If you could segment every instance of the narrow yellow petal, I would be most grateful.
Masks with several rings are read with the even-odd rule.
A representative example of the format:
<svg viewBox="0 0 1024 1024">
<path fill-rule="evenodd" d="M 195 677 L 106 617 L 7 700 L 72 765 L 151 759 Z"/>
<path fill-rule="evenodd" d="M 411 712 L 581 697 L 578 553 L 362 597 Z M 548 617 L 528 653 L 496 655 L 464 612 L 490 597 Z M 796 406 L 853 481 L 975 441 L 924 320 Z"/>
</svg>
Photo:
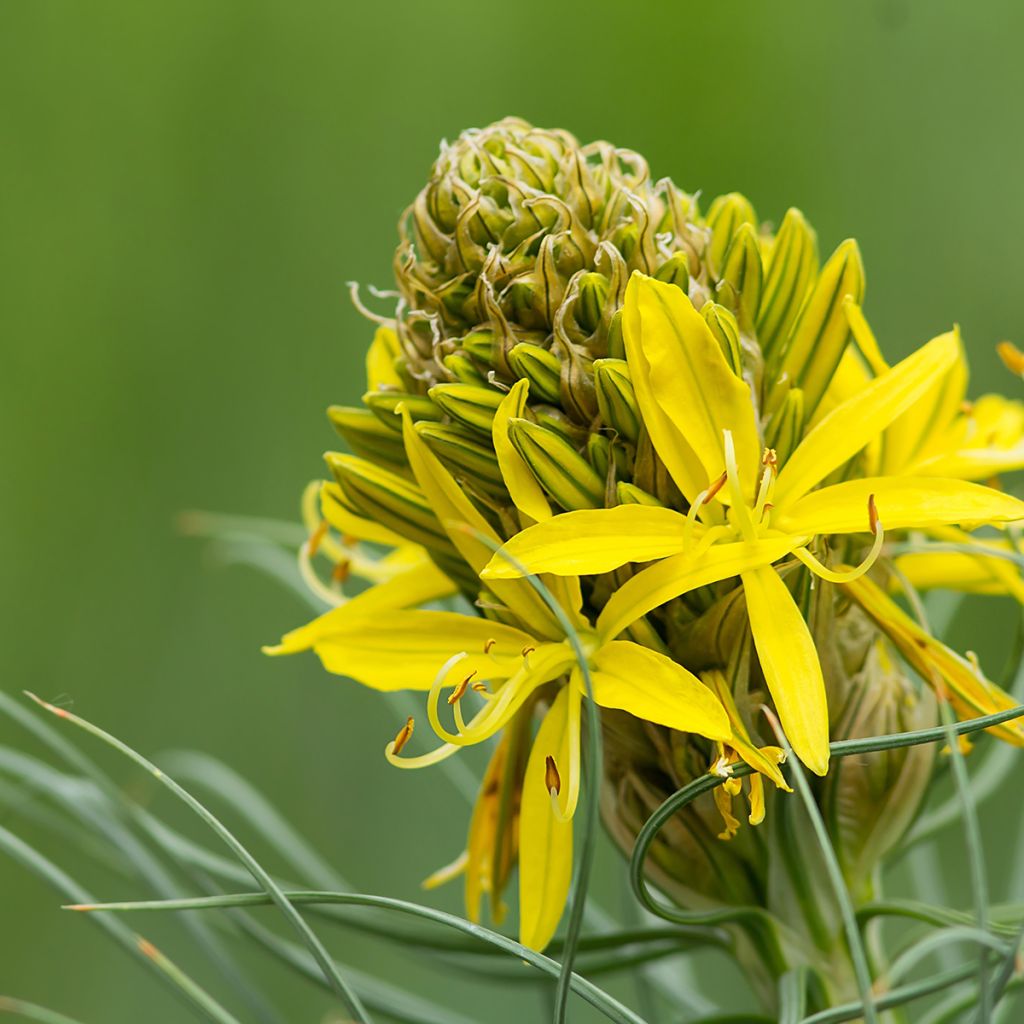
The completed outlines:
<svg viewBox="0 0 1024 1024">
<path fill-rule="evenodd" d="M 441 665 L 456 652 L 467 651 L 467 657 L 459 665 L 468 674 L 476 670 L 480 679 L 507 677 L 520 667 L 522 649 L 536 642 L 530 635 L 512 627 L 479 618 L 451 612 L 402 610 L 364 615 L 345 614 L 350 606 L 344 605 L 327 613 L 313 623 L 285 636 L 280 647 L 267 649 L 269 654 L 284 654 L 312 647 L 328 671 L 351 678 L 378 690 L 413 689 L 429 690 Z"/>
<path fill-rule="evenodd" d="M 404 389 L 405 385 L 395 369 L 395 361 L 400 352 L 400 346 L 396 333 L 392 328 L 381 326 L 377 330 L 366 355 L 367 389 L 372 391 L 384 388 Z"/>
<path fill-rule="evenodd" d="M 835 408 L 810 431 L 784 466 L 777 480 L 774 501 L 779 508 L 796 501 L 865 446 L 933 385 L 949 368 L 957 357 L 959 343 L 954 332 L 934 339 L 888 371 L 867 384 L 861 391 Z"/>
<path fill-rule="evenodd" d="M 650 389 L 656 401 L 699 459 L 706 477 L 703 486 L 716 479 L 724 469 L 723 431 L 732 431 L 744 495 L 752 495 L 760 465 L 761 449 L 749 386 L 733 372 L 708 325 L 681 288 L 635 273 L 627 287 L 625 306 L 635 308 L 639 317 L 623 319 L 627 357 L 642 348 Z M 635 382 L 637 374 L 631 363 L 631 373 Z"/>
<path fill-rule="evenodd" d="M 520 941 L 529 948 L 540 951 L 549 943 L 563 914 L 571 883 L 573 840 L 571 819 L 565 820 L 555 813 L 549 787 L 549 757 L 556 767 L 568 765 L 571 756 L 568 707 L 571 687 L 563 687 L 543 719 L 531 751 L 524 778 L 519 827 L 520 867 Z"/>
<path fill-rule="evenodd" d="M 819 775 L 827 774 L 829 759 L 828 713 L 823 675 L 813 638 L 788 589 L 774 569 L 763 567 L 746 571 L 741 575 L 752 635 L 760 663 L 784 730 L 795 753 L 809 769 Z"/>
<path fill-rule="evenodd" d="M 641 342 L 641 318 L 638 303 L 627 301 L 622 311 L 623 339 L 629 371 L 636 398 L 649 439 L 671 477 L 687 500 L 692 502 L 708 485 L 706 473 L 692 447 L 657 401 L 652 384 L 652 369 Z M 627 297 L 633 293 L 627 290 Z"/>
<path fill-rule="evenodd" d="M 542 488 L 509 438 L 508 429 L 510 419 L 523 417 L 530 382 L 523 378 L 515 384 L 499 405 L 492 424 L 492 436 L 499 467 L 506 486 L 515 506 L 537 523 L 551 517 L 550 507 Z"/>
<path fill-rule="evenodd" d="M 868 532 L 870 528 L 867 508 L 869 496 L 873 495 L 879 519 L 885 529 L 924 528 L 949 524 L 970 523 L 1004 523 L 1024 519 L 1024 502 L 1000 491 L 965 481 L 938 478 L 876 477 L 848 481 L 812 492 L 772 518 L 772 526 L 786 532 L 812 534 Z"/>
<path fill-rule="evenodd" d="M 975 542 L 976 554 L 956 551 L 914 552 L 896 557 L 895 564 L 905 579 L 917 590 L 949 589 L 961 592 L 994 595 L 1010 594 L 1024 604 L 1024 581 L 1013 565 L 979 543 Z"/>
<path fill-rule="evenodd" d="M 436 457 L 417 434 L 407 409 L 403 414 L 403 437 L 409 462 L 418 483 L 431 508 L 454 545 L 473 571 L 479 574 L 501 542 L 498 536 Z M 560 635 L 549 610 L 538 593 L 526 582 L 511 581 L 507 583 L 494 583 L 491 588 L 497 597 L 524 622 L 528 623 L 546 637 Z"/>
<path fill-rule="evenodd" d="M 781 536 L 754 542 L 743 542 L 715 545 L 695 558 L 687 554 L 674 555 L 646 568 L 630 579 L 610 597 L 597 620 L 596 627 L 602 638 L 610 641 L 635 621 L 666 602 L 691 590 L 737 575 L 756 566 L 767 565 L 781 558 L 806 541 L 806 537 Z"/>
<path fill-rule="evenodd" d="M 593 678 L 594 699 L 600 706 L 624 710 L 639 718 L 683 732 L 694 732 L 713 740 L 727 740 L 731 735 L 731 727 L 727 713 L 710 689 L 689 671 L 668 657 L 628 641 L 613 641 L 604 645 L 595 656 L 595 671 Z"/>
<path fill-rule="evenodd" d="M 669 509 L 631 503 L 608 509 L 575 511 L 564 513 L 530 527 L 510 539 L 480 574 L 485 580 L 519 578 L 524 572 L 563 575 L 596 574 L 609 571 L 631 561 L 644 562 L 680 551 L 683 546 L 686 517 Z"/>
</svg>

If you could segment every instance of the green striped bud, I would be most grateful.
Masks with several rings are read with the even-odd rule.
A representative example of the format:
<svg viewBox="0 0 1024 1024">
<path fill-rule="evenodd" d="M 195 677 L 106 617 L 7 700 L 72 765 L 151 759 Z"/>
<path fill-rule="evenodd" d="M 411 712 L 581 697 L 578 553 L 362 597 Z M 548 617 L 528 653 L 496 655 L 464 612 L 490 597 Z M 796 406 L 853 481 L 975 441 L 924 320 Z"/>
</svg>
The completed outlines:
<svg viewBox="0 0 1024 1024">
<path fill-rule="evenodd" d="M 625 349 L 622 325 L 622 312 L 620 308 L 614 315 L 609 322 L 608 341 L 607 348 L 609 357 L 623 359 L 625 358 Z"/>
<path fill-rule="evenodd" d="M 799 388 L 792 388 L 786 394 L 784 399 L 767 424 L 765 435 L 766 444 L 776 452 L 779 466 L 783 466 L 797 446 L 803 434 L 804 426 L 804 400 L 803 391 Z"/>
<path fill-rule="evenodd" d="M 622 359 L 599 359 L 593 363 L 595 388 L 599 410 L 604 423 L 616 430 L 620 435 L 634 443 L 639 435 L 641 416 L 626 362 Z"/>
<path fill-rule="evenodd" d="M 687 295 L 689 288 L 689 257 L 684 251 L 674 253 L 670 258 L 660 265 L 654 275 L 657 280 L 676 285 Z"/>
<path fill-rule="evenodd" d="M 761 301 L 756 324 L 757 336 L 766 358 L 771 356 L 777 344 L 787 338 L 804 300 L 818 273 L 818 257 L 816 236 L 799 210 L 792 208 L 785 215 L 766 264 Z"/>
<path fill-rule="evenodd" d="M 428 390 L 431 399 L 447 414 L 453 419 L 475 430 L 489 438 L 495 413 L 503 397 L 502 392 L 491 388 L 459 383 L 436 384 Z"/>
<path fill-rule="evenodd" d="M 588 435 L 586 429 L 581 427 L 560 409 L 552 405 L 542 404 L 530 407 L 529 411 L 537 423 L 561 435 L 569 443 L 575 447 L 579 447 L 585 440 Z"/>
<path fill-rule="evenodd" d="M 530 394 L 544 401 L 556 403 L 560 400 L 561 363 L 556 355 L 541 346 L 528 343 L 519 343 L 508 352 L 508 365 L 518 377 L 527 379 L 530 383 Z"/>
<path fill-rule="evenodd" d="M 742 223 L 734 234 L 724 258 L 720 279 L 716 291 L 719 301 L 735 313 L 742 329 L 748 332 L 753 330 L 761 299 L 763 271 L 759 244 L 755 229 L 750 223 Z"/>
<path fill-rule="evenodd" d="M 617 497 L 620 504 L 636 504 L 659 507 L 663 507 L 657 498 L 633 484 L 625 481 L 619 481 L 616 486 Z"/>
<path fill-rule="evenodd" d="M 456 478 L 470 487 L 477 486 L 491 495 L 508 498 L 502 475 L 493 448 L 482 444 L 460 428 L 422 421 L 415 424 L 417 433 L 448 468 Z"/>
<path fill-rule="evenodd" d="M 736 375 L 742 377 L 743 365 L 739 326 L 734 316 L 725 306 L 709 301 L 701 308 L 701 314 L 720 346 L 730 367 Z"/>
<path fill-rule="evenodd" d="M 455 378 L 457 382 L 483 387 L 487 386 L 487 381 L 474 360 L 463 352 L 455 352 L 443 357 L 442 361 L 445 367 Z"/>
<path fill-rule="evenodd" d="M 853 239 L 842 242 L 825 265 L 798 318 L 789 341 L 782 365 L 783 374 L 790 382 L 803 388 L 805 395 L 805 407 L 808 417 L 812 414 L 830 382 L 848 343 L 850 330 L 843 302 L 850 296 L 860 306 L 864 293 L 864 269 L 857 243 Z"/>
<path fill-rule="evenodd" d="M 451 543 L 420 489 L 407 479 L 362 458 L 328 451 L 324 459 L 340 489 L 343 502 L 350 511 L 359 516 L 376 521 L 411 541 L 442 551 L 454 551 Z"/>
<path fill-rule="evenodd" d="M 737 192 L 717 197 L 711 204 L 706 220 L 707 225 L 711 230 L 711 241 L 706 255 L 706 259 L 710 270 L 715 279 L 720 278 L 725 256 L 734 236 L 742 224 L 749 224 L 756 229 L 757 223 L 756 214 L 749 200 Z"/>
<path fill-rule="evenodd" d="M 405 450 L 400 435 L 389 426 L 385 426 L 377 416 L 365 409 L 334 405 L 328 409 L 328 416 L 335 430 L 356 453 L 370 460 L 381 460 L 394 465 L 402 466 L 406 464 Z"/>
<path fill-rule="evenodd" d="M 408 409 L 414 421 L 423 419 L 437 421 L 441 420 L 443 413 L 428 397 L 396 391 L 370 391 L 364 395 L 362 400 L 365 406 L 373 412 L 383 424 L 393 430 L 396 434 L 400 434 L 402 429 L 401 420 L 398 414 L 398 407 L 403 406 Z"/>
<path fill-rule="evenodd" d="M 601 325 L 610 288 L 608 279 L 599 273 L 591 272 L 583 275 L 578 282 L 578 298 L 574 310 L 577 323 L 588 334 L 593 334 Z"/>
<path fill-rule="evenodd" d="M 509 438 L 539 483 L 553 500 L 566 511 L 604 507 L 604 481 L 589 464 L 562 436 L 526 419 L 514 418 L 509 421 Z"/>
<path fill-rule="evenodd" d="M 499 364 L 498 351 L 500 347 L 500 342 L 493 331 L 489 329 L 481 329 L 469 333 L 459 340 L 459 347 L 478 362 L 492 368 Z"/>
</svg>

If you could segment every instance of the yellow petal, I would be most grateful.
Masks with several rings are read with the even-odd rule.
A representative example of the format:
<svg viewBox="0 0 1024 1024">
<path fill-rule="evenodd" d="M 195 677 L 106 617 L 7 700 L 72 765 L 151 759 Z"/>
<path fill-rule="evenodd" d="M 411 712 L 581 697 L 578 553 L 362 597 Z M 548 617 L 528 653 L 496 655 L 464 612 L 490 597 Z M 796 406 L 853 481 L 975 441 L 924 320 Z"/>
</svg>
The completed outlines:
<svg viewBox="0 0 1024 1024">
<path fill-rule="evenodd" d="M 823 675 L 813 638 L 788 589 L 774 569 L 763 567 L 743 572 L 742 579 L 751 630 L 760 663 L 784 730 L 795 753 L 809 769 L 819 775 L 826 774 L 829 761 L 828 713 Z"/>
<path fill-rule="evenodd" d="M 516 383 L 502 401 L 495 414 L 492 426 L 492 437 L 499 467 L 507 489 L 516 507 L 536 522 L 548 519 L 552 514 L 543 490 L 509 438 L 508 431 L 509 420 L 523 416 L 528 394 L 529 383 L 525 378 Z"/>
<path fill-rule="evenodd" d="M 506 625 L 458 613 L 422 610 L 354 615 L 348 612 L 351 604 L 334 609 L 312 623 L 285 636 L 278 647 L 265 649 L 268 654 L 284 654 L 312 647 L 328 671 L 352 678 L 377 690 L 430 689 L 439 669 L 454 654 L 465 650 L 469 656 L 460 663 L 460 671 L 477 672 L 480 679 L 508 677 L 520 667 L 522 649 L 536 642 L 530 635 Z"/>
<path fill-rule="evenodd" d="M 520 942 L 531 949 L 542 950 L 552 938 L 563 913 L 571 884 L 573 847 L 572 822 L 555 813 L 548 784 L 548 757 L 561 769 L 571 761 L 569 711 L 570 687 L 563 687 L 543 719 L 531 751 L 524 778 L 519 828 L 520 866 Z"/>
<path fill-rule="evenodd" d="M 368 390 L 377 390 L 383 388 L 405 389 L 405 385 L 395 369 L 395 361 L 400 353 L 400 346 L 396 333 L 392 328 L 381 326 L 377 330 L 366 356 L 366 366 Z"/>
<path fill-rule="evenodd" d="M 727 740 L 731 734 L 729 718 L 718 699 L 696 676 L 668 657 L 628 641 L 613 641 L 603 646 L 595 656 L 595 671 L 592 678 L 595 701 L 603 707 L 622 709 L 639 718 L 683 732 L 694 732 L 713 740 Z"/>
<path fill-rule="evenodd" d="M 921 528 L 960 523 L 1006 523 L 1024 518 L 1024 502 L 1002 492 L 973 483 L 939 478 L 877 477 L 849 481 L 811 492 L 781 513 L 773 514 L 772 525 L 785 532 L 815 534 L 869 532 L 867 501 L 873 493 L 880 522 L 885 529 Z"/>
<path fill-rule="evenodd" d="M 686 517 L 669 509 L 631 503 L 608 509 L 574 511 L 559 515 L 530 527 L 510 539 L 492 559 L 481 574 L 484 579 L 508 579 L 520 577 L 524 572 L 563 575 L 596 574 L 612 570 L 630 561 L 644 562 L 681 551 Z"/>
<path fill-rule="evenodd" d="M 867 384 L 861 391 L 838 406 L 811 430 L 788 460 L 778 478 L 774 495 L 775 504 L 780 508 L 798 500 L 820 481 L 858 452 L 925 392 L 950 367 L 957 357 L 959 343 L 953 332 L 934 339 L 888 371 Z"/>
<path fill-rule="evenodd" d="M 402 413 L 404 443 L 411 468 L 427 501 L 456 548 L 473 570 L 479 574 L 501 542 L 497 535 L 441 463 L 417 434 L 408 411 Z M 496 596 L 524 622 L 528 623 L 543 636 L 550 637 L 560 634 L 545 603 L 528 582 L 494 583 L 491 588 Z"/>
<path fill-rule="evenodd" d="M 501 819 L 500 797 L 508 761 L 509 737 L 506 733 L 496 745 L 482 780 L 472 815 L 467 839 L 465 877 L 465 902 L 467 919 L 479 923 L 482 898 L 484 891 L 491 894 L 492 916 L 500 917 L 500 913 L 495 913 L 501 897 L 491 891 L 496 860 L 496 848 L 499 841 L 498 832 Z M 501 841 L 507 845 L 510 830 L 506 821 L 505 833 Z"/>
<path fill-rule="evenodd" d="M 1010 594 L 1024 604 L 1024 581 L 1012 564 L 986 550 L 982 544 L 975 542 L 976 554 L 955 551 L 915 552 L 899 556 L 895 560 L 895 565 L 906 580 L 917 590 L 949 589 L 961 592 L 994 595 Z M 894 586 L 898 587 L 898 581 L 894 581 Z"/>
<path fill-rule="evenodd" d="M 952 422 L 959 412 L 966 395 L 968 371 L 962 343 L 957 335 L 957 357 L 946 372 L 915 402 L 891 424 L 885 433 L 881 469 L 884 474 L 905 472 L 916 463 L 927 449 L 930 441 L 937 440 L 945 447 L 943 442 Z M 959 476 L 957 472 L 939 473 L 933 475 Z"/>
<path fill-rule="evenodd" d="M 1011 447 L 971 447 L 945 452 L 916 463 L 912 469 L 915 474 L 940 476 L 971 480 L 986 480 L 1003 473 L 1016 471 L 1024 467 L 1024 440 Z"/>
<path fill-rule="evenodd" d="M 646 431 L 653 446 L 670 475 L 688 501 L 693 501 L 707 485 L 706 474 L 695 452 L 657 400 L 653 389 L 651 365 L 640 342 L 641 334 L 641 317 L 637 302 L 626 301 L 622 311 L 623 339 L 631 381 Z M 632 293 L 627 287 L 627 300 Z"/>
<path fill-rule="evenodd" d="M 938 692 L 946 695 L 961 719 L 1000 712 L 1016 706 L 1018 702 L 994 683 L 985 678 L 978 667 L 971 664 L 929 634 L 905 613 L 869 577 L 861 577 L 855 581 L 841 585 L 841 589 L 854 599 L 893 642 L 910 665 Z M 1024 722 L 1019 719 L 986 730 L 1014 746 L 1024 746 Z"/>
<path fill-rule="evenodd" d="M 760 462 L 761 450 L 749 386 L 731 370 L 719 344 L 703 318 L 680 288 L 634 273 L 626 290 L 623 324 L 627 359 L 642 413 L 646 422 L 652 399 L 674 428 L 674 433 L 692 450 L 703 470 L 703 479 L 693 479 L 692 464 L 687 464 L 683 476 L 689 491 L 682 491 L 690 501 L 725 469 L 723 431 L 732 431 L 744 494 L 751 496 Z M 676 476 L 663 445 L 678 446 L 678 440 L 670 436 L 660 440 L 651 430 L 651 438 L 668 469 Z"/>
<path fill-rule="evenodd" d="M 806 537 L 781 536 L 754 542 L 743 542 L 715 545 L 695 559 L 688 554 L 674 555 L 644 569 L 618 589 L 609 599 L 597 620 L 596 627 L 603 639 L 611 640 L 632 623 L 657 607 L 691 590 L 737 575 L 746 570 L 778 560 L 806 541 Z"/>
</svg>

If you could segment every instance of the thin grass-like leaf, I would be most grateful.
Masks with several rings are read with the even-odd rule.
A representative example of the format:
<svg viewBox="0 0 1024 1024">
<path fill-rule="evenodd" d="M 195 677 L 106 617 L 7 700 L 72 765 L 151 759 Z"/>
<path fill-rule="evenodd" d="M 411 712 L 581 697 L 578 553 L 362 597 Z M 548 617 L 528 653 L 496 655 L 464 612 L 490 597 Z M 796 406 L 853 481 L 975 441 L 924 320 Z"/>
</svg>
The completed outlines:
<svg viewBox="0 0 1024 1024">
<path fill-rule="evenodd" d="M 208 993 L 147 940 L 120 922 L 112 921 L 105 923 L 98 921 L 101 927 L 135 958 L 143 963 L 204 1019 L 220 1024 L 240 1024 L 237 1020 Z M 0 848 L 28 870 L 45 881 L 66 899 L 90 901 L 91 895 L 72 878 L 51 861 L 10 831 L 0 826 Z"/>
<path fill-rule="evenodd" d="M 57 707 L 29 694 L 42 708 L 82 729 L 121 753 L 147 772 L 194 812 L 228 847 L 264 889 L 310 950 L 334 988 L 337 995 L 359 1021 L 370 1024 L 370 1017 L 359 999 L 346 983 L 330 955 L 310 927 L 294 908 L 269 874 L 227 828 L 200 802 L 187 791 L 140 754 L 123 742 L 95 725 L 64 709 Z"/>
<path fill-rule="evenodd" d="M 0 1013 L 9 1013 L 16 1014 L 24 1018 L 40 1022 L 40 1024 L 80 1024 L 76 1020 L 63 1014 L 30 1002 L 10 997 L 0 996 Z"/>
<path fill-rule="evenodd" d="M 848 950 L 863 1007 L 865 1024 L 878 1024 L 869 964 L 850 896 L 830 837 L 799 760 L 794 757 L 789 742 L 776 717 L 768 708 L 763 711 L 787 755 L 787 762 L 798 794 L 801 799 L 822 853 L 825 867 L 835 894 L 846 937 Z"/>
<path fill-rule="evenodd" d="M 506 936 L 443 911 L 390 897 L 348 893 L 297 891 L 286 893 L 288 900 L 295 905 L 323 903 L 330 904 L 377 907 L 443 925 L 497 947 L 552 977 L 558 977 L 561 965 L 550 957 L 535 952 Z M 168 911 L 227 908 L 266 905 L 272 901 L 267 893 L 261 892 L 228 894 L 219 896 L 187 898 L 169 901 L 134 901 L 73 905 L 69 909 L 93 912 L 106 912 Z M 574 991 L 617 1024 L 647 1024 L 640 1017 L 589 981 L 577 974 L 573 974 L 571 984 Z"/>
</svg>

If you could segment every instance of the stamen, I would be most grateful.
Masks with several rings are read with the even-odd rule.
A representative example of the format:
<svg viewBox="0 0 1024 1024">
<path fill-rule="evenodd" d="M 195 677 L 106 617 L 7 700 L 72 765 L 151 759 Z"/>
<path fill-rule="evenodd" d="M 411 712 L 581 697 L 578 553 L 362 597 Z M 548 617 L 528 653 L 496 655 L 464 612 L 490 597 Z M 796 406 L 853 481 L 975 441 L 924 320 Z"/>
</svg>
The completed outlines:
<svg viewBox="0 0 1024 1024">
<path fill-rule="evenodd" d="M 348 598 L 337 590 L 330 588 L 322 582 L 313 566 L 310 551 L 310 541 L 306 540 L 300 547 L 297 556 L 298 567 L 301 578 L 308 588 L 327 604 L 333 607 L 338 606 L 346 602 Z"/>
<path fill-rule="evenodd" d="M 448 696 L 447 701 L 449 705 L 453 705 L 460 701 L 469 687 L 471 680 L 476 674 L 476 670 L 474 670 L 458 684 L 454 687 L 452 693 Z"/>
<path fill-rule="evenodd" d="M 491 650 L 495 645 L 497 641 L 492 638 L 488 638 L 485 642 L 483 649 L 485 654 L 489 654 Z"/>
<path fill-rule="evenodd" d="M 331 578 L 332 582 L 343 584 L 349 578 L 351 571 L 351 563 L 349 559 L 343 558 L 337 562 L 332 571 Z"/>
<path fill-rule="evenodd" d="M 745 540 L 753 542 L 757 537 L 750 511 L 745 502 L 741 487 L 735 453 L 735 449 L 731 431 L 723 430 L 725 461 L 733 512 Z"/>
<path fill-rule="evenodd" d="M 709 488 L 700 495 L 697 500 L 698 505 L 706 504 L 715 498 L 728 481 L 728 473 L 726 470 Z"/>
<path fill-rule="evenodd" d="M 557 797 L 561 791 L 561 781 L 555 760 L 551 755 L 547 755 L 545 763 L 545 786 L 548 791 L 553 797 Z"/>
<path fill-rule="evenodd" d="M 399 731 L 391 745 L 391 752 L 396 755 L 400 753 L 413 735 L 414 727 L 414 718 L 410 715 L 403 726 Z"/>
<path fill-rule="evenodd" d="M 329 530 L 329 524 L 326 520 L 322 520 L 311 535 L 308 541 L 309 554 L 310 558 L 315 557 L 318 552 L 322 542 Z"/>
<path fill-rule="evenodd" d="M 879 518 L 873 494 L 868 498 L 868 515 L 869 525 L 874 535 L 873 545 L 864 560 L 855 568 L 843 571 L 832 570 L 823 565 L 807 548 L 797 548 L 794 553 L 800 561 L 819 577 L 833 583 L 846 583 L 854 581 L 870 570 L 880 554 L 884 541 L 884 528 Z"/>
<path fill-rule="evenodd" d="M 537 649 L 533 646 L 528 645 L 523 647 L 521 651 L 521 656 L 525 659 L 528 655 Z"/>
<path fill-rule="evenodd" d="M 490 692 L 485 682 L 478 681 L 472 683 L 471 687 L 475 692 L 489 696 L 490 696 Z"/>
</svg>

